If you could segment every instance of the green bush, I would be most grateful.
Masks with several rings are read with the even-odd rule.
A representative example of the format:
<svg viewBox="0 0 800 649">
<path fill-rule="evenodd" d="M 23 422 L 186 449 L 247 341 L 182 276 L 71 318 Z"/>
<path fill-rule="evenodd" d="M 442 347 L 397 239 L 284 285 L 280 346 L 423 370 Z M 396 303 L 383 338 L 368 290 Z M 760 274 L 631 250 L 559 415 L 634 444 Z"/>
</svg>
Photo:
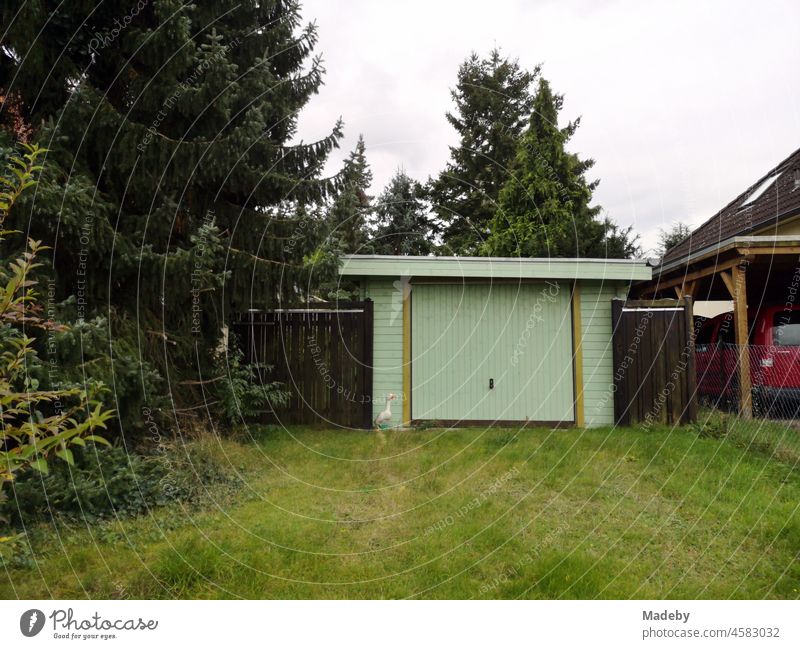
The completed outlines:
<svg viewBox="0 0 800 649">
<path fill-rule="evenodd" d="M 0 421 L 0 509 L 7 506 L 7 490 L 21 472 L 34 470 L 44 475 L 49 474 L 49 460 L 54 457 L 73 464 L 73 448 L 85 447 L 87 441 L 107 443 L 98 433 L 115 414 L 112 410 L 104 409 L 98 397 L 104 390 L 102 383 L 92 380 L 48 390 L 28 370 L 41 364 L 32 334 L 45 338 L 65 329 L 64 325 L 53 321 L 40 301 L 36 276 L 42 264 L 37 258 L 46 247 L 29 237 L 22 250 L 0 258 Z M 36 162 L 48 151 L 36 145 L 20 143 L 20 155 L 0 148 L 0 224 L 0 241 L 5 247 L 7 235 L 19 233 L 6 228 L 10 211 L 25 190 L 35 185 L 42 166 Z M 0 534 L 0 544 L 12 543 L 12 537 Z M 5 518 L 0 510 L 0 523 L 5 523 Z"/>
<path fill-rule="evenodd" d="M 264 376 L 270 373 L 274 367 L 263 364 L 260 368 L 244 363 L 244 355 L 236 337 L 232 334 L 227 354 L 218 354 L 215 360 L 219 379 L 216 385 L 216 391 L 218 399 L 218 413 L 222 422 L 231 426 L 257 418 L 263 411 L 271 411 L 288 405 L 291 395 L 280 382 L 264 380 Z"/>
<path fill-rule="evenodd" d="M 164 381 L 158 371 L 143 358 L 137 346 L 136 322 L 122 319 L 114 309 L 108 308 L 107 316 L 83 319 L 78 312 L 75 295 L 55 306 L 59 322 L 66 324 L 67 328 L 53 336 L 49 341 L 42 341 L 52 345 L 50 357 L 36 367 L 30 369 L 31 375 L 36 377 L 49 389 L 56 389 L 62 384 L 80 383 L 86 375 L 115 387 L 100 396 L 106 408 L 115 408 L 118 420 L 108 423 L 109 430 L 104 436 L 110 440 L 121 436 L 124 428 L 125 440 L 139 440 L 147 434 L 147 426 L 141 415 L 143 408 L 147 407 L 153 412 L 159 426 L 163 428 L 169 427 L 169 420 L 159 414 L 169 408 L 169 399 L 165 396 Z"/>
<path fill-rule="evenodd" d="M 6 516 L 15 524 L 50 518 L 56 514 L 78 519 L 92 521 L 100 518 L 134 516 L 147 512 L 149 508 L 179 501 L 192 503 L 201 499 L 208 485 L 223 483 L 233 484 L 235 480 L 203 444 L 191 443 L 185 445 L 168 447 L 153 456 L 130 453 L 120 446 L 106 447 L 92 444 L 75 452 L 73 466 L 59 462 L 46 476 L 30 469 L 19 476 L 6 504 Z"/>
</svg>

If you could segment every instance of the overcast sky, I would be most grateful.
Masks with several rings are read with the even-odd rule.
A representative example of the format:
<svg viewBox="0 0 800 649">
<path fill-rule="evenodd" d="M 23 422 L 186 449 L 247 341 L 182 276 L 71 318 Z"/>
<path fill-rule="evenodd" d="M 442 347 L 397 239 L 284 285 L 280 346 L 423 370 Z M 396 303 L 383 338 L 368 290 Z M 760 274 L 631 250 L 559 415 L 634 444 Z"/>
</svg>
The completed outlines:
<svg viewBox="0 0 800 649">
<path fill-rule="evenodd" d="M 375 180 L 373 191 L 376 195 L 399 165 L 421 182 L 442 169 L 457 138 L 445 118 L 459 63 L 473 50 L 485 55 L 495 45 L 529 69 L 542 62 L 544 75 L 565 98 L 564 118 L 582 117 L 581 127 L 573 139 L 571 149 L 597 161 L 592 175 L 602 180 L 594 197 L 620 225 L 634 225 L 646 248 L 655 245 L 658 229 L 680 219 L 697 226 L 800 145 L 800 3 L 795 0 L 764 2 L 685 2 L 585 1 L 563 2 L 507 0 L 305 0 L 304 17 L 319 24 L 321 53 L 327 66 L 326 85 L 301 116 L 301 134 L 307 142 L 325 133 L 340 114 L 345 119 L 346 139 L 329 167 L 332 173 L 363 132 Z"/>
</svg>

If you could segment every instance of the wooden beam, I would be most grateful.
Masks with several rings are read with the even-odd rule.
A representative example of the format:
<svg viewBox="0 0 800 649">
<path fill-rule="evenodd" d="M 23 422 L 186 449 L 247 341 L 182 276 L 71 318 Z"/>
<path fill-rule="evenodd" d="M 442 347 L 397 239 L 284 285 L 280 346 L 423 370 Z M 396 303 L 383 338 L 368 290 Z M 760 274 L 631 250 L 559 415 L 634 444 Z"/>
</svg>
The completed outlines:
<svg viewBox="0 0 800 649">
<path fill-rule="evenodd" d="M 721 271 L 729 269 L 741 263 L 742 258 L 736 258 L 707 268 L 692 272 L 664 282 L 659 282 L 656 286 L 647 288 L 641 295 L 645 295 L 656 292 L 658 290 L 665 290 L 677 286 L 682 286 L 708 276 L 720 273 Z"/>
<path fill-rule="evenodd" d="M 730 272 L 722 271 L 719 275 L 727 289 L 730 295 L 731 299 L 736 299 L 736 292 L 733 278 Z"/>
<path fill-rule="evenodd" d="M 639 309 L 658 308 L 671 308 L 680 306 L 676 300 L 672 298 L 664 298 L 660 299 L 632 300 L 633 299 L 624 300 L 625 304 L 624 303 L 625 308 L 635 308 Z"/>
<path fill-rule="evenodd" d="M 585 426 L 584 388 L 583 371 L 582 329 L 581 312 L 581 297 L 579 281 L 575 280 L 573 285 L 571 305 L 572 317 L 573 359 L 574 397 L 574 411 L 575 425 L 580 428 Z"/>
<path fill-rule="evenodd" d="M 787 246 L 783 247 L 779 246 L 774 246 L 772 247 L 763 247 L 741 248 L 737 248 L 737 252 L 742 256 L 761 255 L 769 255 L 773 256 L 780 255 L 791 255 L 795 256 L 800 255 L 800 246 Z"/>
<path fill-rule="evenodd" d="M 750 419 L 752 415 L 752 394 L 748 340 L 747 298 L 746 283 L 746 269 L 739 266 L 733 266 L 731 276 L 733 287 L 735 340 L 738 352 L 739 372 L 739 404 L 740 416 L 745 419 Z"/>
<path fill-rule="evenodd" d="M 696 290 L 700 280 L 695 280 L 688 284 L 685 289 L 683 297 L 690 297 L 694 300 Z"/>
<path fill-rule="evenodd" d="M 676 295 L 677 299 L 681 300 L 684 296 L 684 291 L 682 287 L 680 286 L 675 286 L 672 288 L 674 288 Z"/>
</svg>

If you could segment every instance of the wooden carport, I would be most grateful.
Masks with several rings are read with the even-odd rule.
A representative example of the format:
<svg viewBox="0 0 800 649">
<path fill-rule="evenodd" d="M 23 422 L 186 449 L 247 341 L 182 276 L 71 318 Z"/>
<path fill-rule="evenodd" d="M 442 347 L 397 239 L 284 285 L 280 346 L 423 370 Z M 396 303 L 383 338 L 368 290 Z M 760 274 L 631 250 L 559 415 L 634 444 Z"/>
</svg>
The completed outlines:
<svg viewBox="0 0 800 649">
<path fill-rule="evenodd" d="M 633 286 L 632 294 L 640 298 L 676 298 L 690 297 L 694 300 L 733 300 L 735 340 L 739 356 L 739 406 L 741 417 L 752 418 L 752 398 L 749 350 L 748 308 L 758 310 L 762 305 L 778 303 L 794 304 L 800 282 L 800 236 L 788 235 L 768 236 L 735 236 L 674 261 L 668 261 L 654 268 L 653 280 Z"/>
</svg>

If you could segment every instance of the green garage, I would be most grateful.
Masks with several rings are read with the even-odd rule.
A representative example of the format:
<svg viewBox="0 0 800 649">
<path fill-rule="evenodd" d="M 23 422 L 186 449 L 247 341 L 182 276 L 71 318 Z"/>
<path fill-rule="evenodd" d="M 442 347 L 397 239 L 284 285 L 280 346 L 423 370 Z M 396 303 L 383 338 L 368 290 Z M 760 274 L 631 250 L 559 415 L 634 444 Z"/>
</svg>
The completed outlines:
<svg viewBox="0 0 800 649">
<path fill-rule="evenodd" d="M 358 283 L 361 299 L 373 301 L 373 351 L 372 384 L 373 417 L 384 409 L 387 394 L 397 394 L 397 413 L 391 421 L 396 425 L 430 420 L 448 425 L 524 424 L 593 426 L 613 424 L 611 298 L 626 297 L 630 283 L 651 277 L 650 269 L 644 261 L 587 259 L 522 259 L 442 257 L 406 257 L 355 255 L 345 257 L 339 274 Z"/>
</svg>

